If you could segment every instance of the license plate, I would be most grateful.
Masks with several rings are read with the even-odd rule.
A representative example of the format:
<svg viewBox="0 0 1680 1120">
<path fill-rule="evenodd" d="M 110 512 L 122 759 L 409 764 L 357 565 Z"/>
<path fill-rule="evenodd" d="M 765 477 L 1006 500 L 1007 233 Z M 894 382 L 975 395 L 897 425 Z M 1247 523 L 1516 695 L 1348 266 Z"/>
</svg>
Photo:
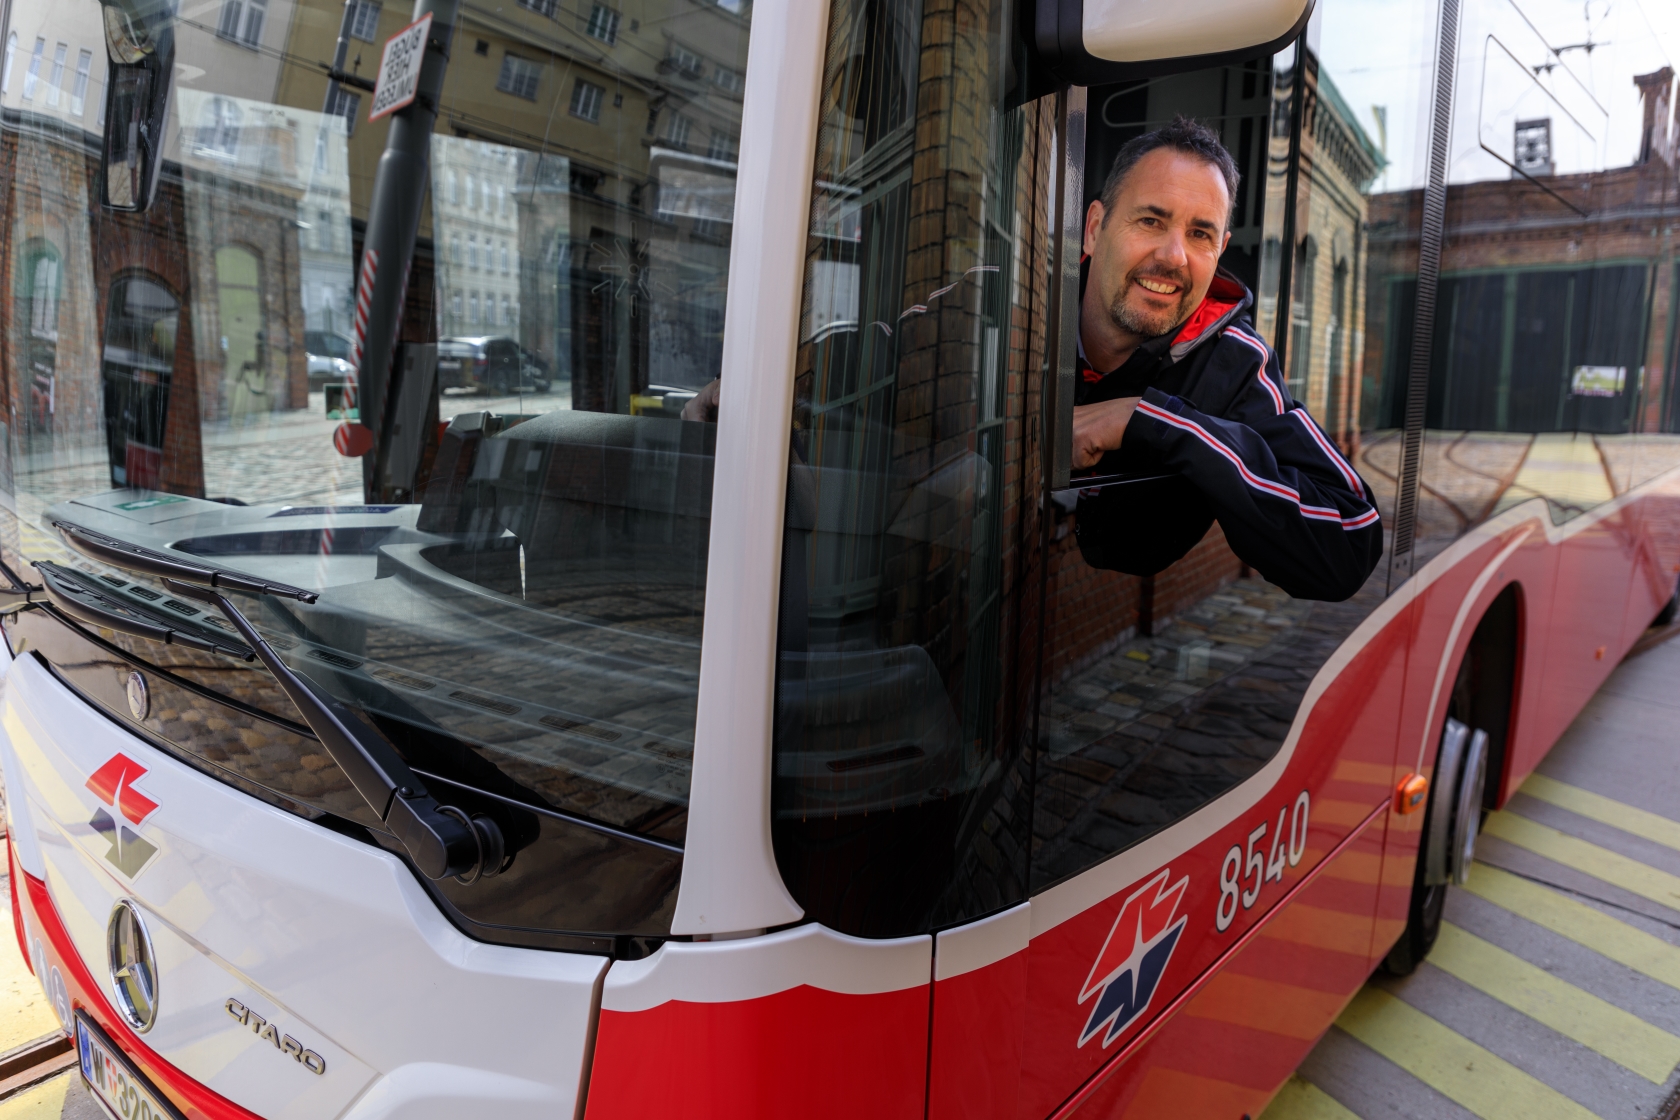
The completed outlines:
<svg viewBox="0 0 1680 1120">
<path fill-rule="evenodd" d="M 75 1015 L 75 1033 L 81 1072 L 91 1091 L 120 1120 L 182 1120 L 181 1114 L 163 1098 L 116 1047 L 109 1042 L 102 1030 L 78 1010 Z"/>
</svg>

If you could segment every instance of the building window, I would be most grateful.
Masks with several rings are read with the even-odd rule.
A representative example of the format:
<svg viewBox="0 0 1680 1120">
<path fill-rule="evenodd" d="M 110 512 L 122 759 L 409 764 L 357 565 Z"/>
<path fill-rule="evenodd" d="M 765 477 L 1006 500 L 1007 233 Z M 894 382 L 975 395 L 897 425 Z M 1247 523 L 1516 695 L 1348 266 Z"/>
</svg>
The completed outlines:
<svg viewBox="0 0 1680 1120">
<path fill-rule="evenodd" d="M 68 48 L 67 44 L 61 42 L 56 45 L 55 53 L 47 90 L 47 104 L 52 107 L 58 107 L 63 79 Z"/>
<path fill-rule="evenodd" d="M 58 255 L 47 251 L 36 258 L 27 298 L 29 329 L 32 337 L 56 342 L 60 288 L 60 265 Z"/>
<path fill-rule="evenodd" d="M 714 128 L 711 133 L 711 139 L 708 151 L 708 157 L 717 160 L 734 162 L 737 157 L 737 142 L 734 136 L 726 130 Z"/>
<path fill-rule="evenodd" d="M 538 63 L 510 54 L 505 54 L 497 86 L 497 90 L 535 101 L 541 68 Z"/>
<path fill-rule="evenodd" d="M 510 298 L 504 294 L 502 298 L 502 317 L 504 325 L 510 327 L 515 326 L 515 320 L 513 319 Z"/>
<path fill-rule="evenodd" d="M 680 114 L 673 114 L 670 119 L 667 131 L 667 138 L 670 143 L 679 147 L 687 147 L 692 129 L 692 120 Z"/>
<path fill-rule="evenodd" d="M 266 10 L 266 0 L 224 0 L 217 31 L 218 37 L 238 43 L 255 50 L 260 42 Z"/>
<path fill-rule="evenodd" d="M 508 242 L 504 239 L 501 243 L 500 252 L 501 273 L 508 276 L 510 270 L 510 260 Z"/>
<path fill-rule="evenodd" d="M 329 100 L 326 113 L 343 117 L 346 123 L 346 135 L 352 135 L 359 118 L 360 94 L 351 92 L 342 85 L 338 85 Z"/>
<path fill-rule="evenodd" d="M 670 68 L 678 71 L 691 78 L 698 78 L 702 72 L 702 60 L 694 53 L 676 44 L 671 44 L 667 58 L 667 62 Z"/>
<path fill-rule="evenodd" d="M 475 291 L 470 293 L 468 298 L 469 316 L 470 323 L 476 326 L 480 323 L 479 294 Z"/>
<path fill-rule="evenodd" d="M 468 266 L 470 269 L 477 270 L 479 266 L 479 259 L 478 244 L 476 235 L 469 235 L 467 240 L 468 252 Z"/>
<path fill-rule="evenodd" d="M 330 253 L 336 251 L 336 241 L 335 230 L 331 212 L 324 210 L 318 210 L 317 219 L 318 236 L 322 250 Z"/>
<path fill-rule="evenodd" d="M 9 34 L 6 47 L 3 75 L 0 75 L 0 92 L 9 93 L 18 37 L 15 31 Z"/>
<path fill-rule="evenodd" d="M 594 4 L 586 26 L 586 33 L 610 45 L 615 43 L 620 24 L 620 13 L 602 4 Z"/>
<path fill-rule="evenodd" d="M 505 216 L 507 212 L 506 197 L 506 193 L 504 185 L 498 184 L 496 188 L 497 208 L 498 215 Z"/>
<path fill-rule="evenodd" d="M 70 101 L 71 112 L 74 116 L 83 117 L 85 110 L 85 101 L 90 77 L 92 58 L 92 51 L 80 50 Z"/>
<path fill-rule="evenodd" d="M 462 264 L 461 240 L 460 235 L 455 235 L 451 237 L 450 246 L 450 263 L 458 267 Z M 459 310 L 456 311 L 458 316 Z"/>
<path fill-rule="evenodd" d="M 379 20 L 382 8 L 381 4 L 368 2 L 368 0 L 353 0 L 351 19 L 350 33 L 353 37 L 368 42 L 375 42 L 377 38 Z"/>
<path fill-rule="evenodd" d="M 604 88 L 582 79 L 577 79 L 569 108 L 572 115 L 592 122 L 599 120 Z"/>
<path fill-rule="evenodd" d="M 738 92 L 742 87 L 741 75 L 738 71 L 720 66 L 713 69 L 713 81 L 716 86 L 728 92 Z"/>
<path fill-rule="evenodd" d="M 459 186 L 459 180 L 455 169 L 450 169 L 447 176 L 448 190 L 448 202 L 453 205 L 459 205 L 460 201 Z"/>
<path fill-rule="evenodd" d="M 468 209 L 478 209 L 477 190 L 477 184 L 473 176 L 469 174 L 466 177 L 466 204 Z"/>
<path fill-rule="evenodd" d="M 451 305 L 452 317 L 457 324 L 463 319 L 463 295 L 459 290 L 452 294 Z"/>
<path fill-rule="evenodd" d="M 520 6 L 536 12 L 549 18 L 553 18 L 556 11 L 556 0 L 517 0 Z"/>
<path fill-rule="evenodd" d="M 23 84 L 22 95 L 23 99 L 32 99 L 38 83 L 40 70 L 46 46 L 44 38 L 37 37 L 27 72 Z"/>
<path fill-rule="evenodd" d="M 197 130 L 196 145 L 200 153 L 229 160 L 236 157 L 239 145 L 242 113 L 237 104 L 229 98 L 214 97 L 206 104 L 202 122 Z"/>
</svg>

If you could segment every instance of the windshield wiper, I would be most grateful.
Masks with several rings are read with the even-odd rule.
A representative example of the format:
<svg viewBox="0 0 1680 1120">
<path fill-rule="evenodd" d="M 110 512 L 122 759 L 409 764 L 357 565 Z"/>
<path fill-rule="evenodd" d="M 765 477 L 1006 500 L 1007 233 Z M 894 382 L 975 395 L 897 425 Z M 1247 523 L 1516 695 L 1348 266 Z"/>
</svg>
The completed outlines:
<svg viewBox="0 0 1680 1120">
<path fill-rule="evenodd" d="M 329 755 L 364 800 L 407 851 L 416 868 L 433 880 L 454 876 L 467 884 L 499 873 L 505 865 L 505 841 L 494 820 L 439 803 L 391 745 L 328 692 L 291 669 L 223 592 L 228 589 L 316 603 L 314 592 L 226 570 L 191 563 L 63 521 L 56 524 L 68 543 L 88 556 L 123 569 L 161 577 L 170 593 L 217 609 L 249 644 L 244 656 L 258 659 L 268 668 Z M 57 597 L 52 601 L 72 617 L 147 637 L 130 618 L 117 617 L 126 626 L 115 626 L 102 614 L 86 617 L 72 608 L 92 611 L 84 601 L 104 594 L 81 584 L 61 605 Z M 44 561 L 36 565 L 48 582 L 49 590 L 66 594 L 57 577 L 72 571 Z M 180 630 L 159 639 L 185 645 Z M 129 603 L 112 601 L 106 603 L 138 613 Z"/>
<path fill-rule="evenodd" d="M 43 600 L 37 597 L 45 591 L 42 586 L 27 583 L 20 579 L 10 566 L 0 559 L 0 575 L 4 576 L 10 586 L 0 587 L 0 615 L 15 613 L 39 605 Z"/>
<path fill-rule="evenodd" d="M 311 604 L 317 602 L 318 594 L 309 590 L 244 574 L 236 571 L 185 561 L 171 555 L 125 541 L 67 521 L 57 521 L 52 523 L 72 548 L 86 556 L 123 569 L 203 587 L 261 595 L 273 595 Z"/>
<path fill-rule="evenodd" d="M 255 659 L 252 649 L 232 640 L 217 640 L 185 628 L 175 618 L 117 597 L 97 585 L 92 578 L 69 568 L 45 560 L 34 564 L 45 584 L 43 598 L 63 614 L 85 624 L 167 644 L 230 656 L 247 662 Z"/>
</svg>

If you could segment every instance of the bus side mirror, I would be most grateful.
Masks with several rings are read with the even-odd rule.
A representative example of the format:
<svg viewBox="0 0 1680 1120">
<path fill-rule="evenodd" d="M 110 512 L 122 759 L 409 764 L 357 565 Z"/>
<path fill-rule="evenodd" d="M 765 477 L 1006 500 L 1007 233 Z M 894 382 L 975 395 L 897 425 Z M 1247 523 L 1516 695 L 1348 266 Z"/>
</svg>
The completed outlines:
<svg viewBox="0 0 1680 1120">
<path fill-rule="evenodd" d="M 172 86 L 175 48 L 173 32 L 174 11 L 167 0 L 101 0 L 108 57 L 105 123 L 101 149 L 102 203 L 105 209 L 134 212 L 147 211 L 153 200 L 163 160 L 163 145 Z"/>
<path fill-rule="evenodd" d="M 1312 12 L 1314 0 L 1090 0 L 1035 0 L 1031 10 L 1030 32 L 1039 62 L 1066 83 L 1087 86 L 1225 64 L 1276 51 L 1300 34 Z"/>
</svg>

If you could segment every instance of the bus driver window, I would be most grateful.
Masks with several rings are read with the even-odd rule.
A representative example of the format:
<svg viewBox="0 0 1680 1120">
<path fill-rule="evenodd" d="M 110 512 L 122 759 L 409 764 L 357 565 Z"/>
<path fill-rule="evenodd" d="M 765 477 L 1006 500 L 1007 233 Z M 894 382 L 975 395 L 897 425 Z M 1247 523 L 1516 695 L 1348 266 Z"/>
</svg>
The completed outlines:
<svg viewBox="0 0 1680 1120">
<path fill-rule="evenodd" d="M 1073 467 L 1093 474 L 1095 484 L 1077 489 L 1076 532 L 1087 564 L 1150 577 L 1190 552 L 1217 519 L 1235 554 L 1267 579 L 1298 598 L 1341 601 L 1355 593 L 1373 571 L 1382 552 L 1382 531 L 1372 492 L 1301 404 L 1289 397 L 1275 354 L 1254 330 L 1252 291 L 1221 267 L 1240 171 L 1214 131 L 1183 117 L 1122 146 L 1085 220 L 1078 380 L 1073 423 Z"/>
</svg>

